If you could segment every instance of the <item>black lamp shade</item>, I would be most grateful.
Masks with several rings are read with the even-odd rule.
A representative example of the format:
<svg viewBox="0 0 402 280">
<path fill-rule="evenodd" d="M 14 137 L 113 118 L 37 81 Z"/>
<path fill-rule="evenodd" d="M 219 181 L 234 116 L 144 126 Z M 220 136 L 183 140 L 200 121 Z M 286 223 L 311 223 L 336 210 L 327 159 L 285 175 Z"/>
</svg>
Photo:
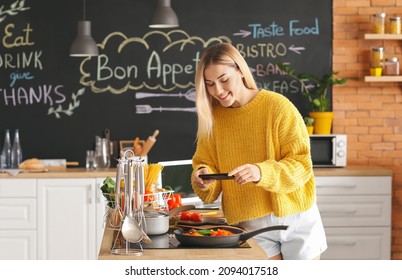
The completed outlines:
<svg viewBox="0 0 402 280">
<path fill-rule="evenodd" d="M 89 21 L 79 21 L 78 23 L 77 36 L 74 40 L 70 48 L 70 56 L 80 57 L 89 56 L 96 56 L 99 54 L 98 49 L 96 43 L 92 37 L 91 36 L 91 22 Z"/>
<path fill-rule="evenodd" d="M 158 0 L 158 5 L 156 10 L 153 16 L 150 24 L 149 27 L 154 28 L 171 28 L 178 27 L 179 25 L 177 16 L 173 9 L 171 7 L 171 1 L 169 0 Z"/>
</svg>

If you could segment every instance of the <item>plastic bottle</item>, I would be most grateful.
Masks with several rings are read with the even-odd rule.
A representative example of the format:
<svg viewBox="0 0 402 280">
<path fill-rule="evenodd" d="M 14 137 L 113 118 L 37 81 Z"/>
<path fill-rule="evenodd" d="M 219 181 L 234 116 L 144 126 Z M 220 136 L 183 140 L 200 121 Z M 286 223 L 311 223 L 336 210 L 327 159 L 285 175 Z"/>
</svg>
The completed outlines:
<svg viewBox="0 0 402 280">
<path fill-rule="evenodd" d="M 16 129 L 14 134 L 14 138 L 12 147 L 11 152 L 11 168 L 18 168 L 22 161 L 22 152 L 19 135 L 19 131 L 20 130 Z"/>
<path fill-rule="evenodd" d="M 7 169 L 11 168 L 11 148 L 10 133 L 9 129 L 6 129 L 5 134 L 4 142 L 3 147 L 1 154 L 1 169 Z"/>
</svg>

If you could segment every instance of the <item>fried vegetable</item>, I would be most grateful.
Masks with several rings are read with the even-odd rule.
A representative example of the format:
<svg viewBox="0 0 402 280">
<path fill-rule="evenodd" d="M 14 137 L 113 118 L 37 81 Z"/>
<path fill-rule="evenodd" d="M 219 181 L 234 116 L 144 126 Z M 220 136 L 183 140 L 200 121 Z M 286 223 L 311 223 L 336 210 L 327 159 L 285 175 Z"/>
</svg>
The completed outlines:
<svg viewBox="0 0 402 280">
<path fill-rule="evenodd" d="M 190 229 L 188 232 L 184 233 L 184 235 L 191 236 L 226 236 L 233 235 L 234 233 L 228 230 L 224 229 L 219 229 L 219 228 L 217 229 L 202 229 L 198 230 L 194 229 Z"/>
</svg>

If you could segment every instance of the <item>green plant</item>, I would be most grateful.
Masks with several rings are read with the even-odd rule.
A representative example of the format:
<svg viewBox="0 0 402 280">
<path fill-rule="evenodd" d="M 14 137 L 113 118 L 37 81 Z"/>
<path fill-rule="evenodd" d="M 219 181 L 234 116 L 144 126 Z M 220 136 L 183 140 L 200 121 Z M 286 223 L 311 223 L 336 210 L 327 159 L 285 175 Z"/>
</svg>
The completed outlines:
<svg viewBox="0 0 402 280">
<path fill-rule="evenodd" d="M 311 111 L 322 112 L 328 112 L 332 101 L 327 97 L 328 90 L 330 86 L 337 84 L 344 84 L 349 80 L 346 78 L 336 78 L 337 72 L 332 71 L 331 74 L 325 74 L 319 77 L 314 75 L 310 73 L 296 73 L 295 69 L 288 65 L 281 63 L 277 63 L 279 69 L 291 77 L 297 80 L 301 83 L 302 89 L 302 94 L 308 97 L 309 104 L 309 108 Z"/>
<path fill-rule="evenodd" d="M 304 121 L 306 125 L 307 126 L 313 126 L 314 120 L 313 118 L 306 116 L 304 117 Z"/>
</svg>

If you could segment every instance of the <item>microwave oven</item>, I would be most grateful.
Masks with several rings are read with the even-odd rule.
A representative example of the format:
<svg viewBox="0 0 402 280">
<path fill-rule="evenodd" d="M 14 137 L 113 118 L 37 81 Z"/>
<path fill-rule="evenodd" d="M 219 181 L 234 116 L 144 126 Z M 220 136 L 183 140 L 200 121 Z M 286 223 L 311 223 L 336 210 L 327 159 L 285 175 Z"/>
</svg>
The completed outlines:
<svg viewBox="0 0 402 280">
<path fill-rule="evenodd" d="M 312 157 L 313 167 L 345 167 L 347 162 L 347 135 L 341 134 L 314 134 L 310 135 L 311 157 Z"/>
</svg>

